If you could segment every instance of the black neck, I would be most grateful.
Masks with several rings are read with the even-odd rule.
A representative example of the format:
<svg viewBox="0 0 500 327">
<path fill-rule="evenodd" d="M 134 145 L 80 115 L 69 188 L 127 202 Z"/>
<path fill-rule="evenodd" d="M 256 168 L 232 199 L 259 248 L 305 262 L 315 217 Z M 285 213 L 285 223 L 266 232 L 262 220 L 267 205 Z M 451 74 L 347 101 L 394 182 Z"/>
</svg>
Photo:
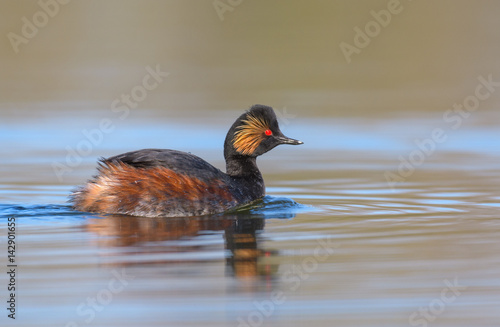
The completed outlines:
<svg viewBox="0 0 500 327">
<path fill-rule="evenodd" d="M 251 177 L 255 178 L 262 179 L 261 174 L 257 166 L 255 157 L 236 155 L 238 156 L 231 156 L 226 158 L 226 173 L 233 177 Z"/>
<path fill-rule="evenodd" d="M 240 194 L 241 199 L 240 200 L 248 203 L 260 198 L 265 195 L 265 185 L 261 174 L 257 166 L 255 157 L 236 155 L 238 156 L 230 156 L 226 158 L 226 172 L 233 180 L 236 187 L 235 194 Z"/>
<path fill-rule="evenodd" d="M 247 203 L 260 198 L 265 195 L 265 185 L 261 174 L 256 163 L 256 156 L 249 156 L 238 153 L 235 149 L 233 144 L 233 140 L 236 128 L 241 124 L 241 120 L 245 118 L 247 114 L 244 114 L 238 118 L 227 133 L 224 145 L 224 157 L 226 161 L 226 172 L 233 181 L 232 185 L 234 186 L 234 194 L 237 194 L 241 202 Z"/>
</svg>

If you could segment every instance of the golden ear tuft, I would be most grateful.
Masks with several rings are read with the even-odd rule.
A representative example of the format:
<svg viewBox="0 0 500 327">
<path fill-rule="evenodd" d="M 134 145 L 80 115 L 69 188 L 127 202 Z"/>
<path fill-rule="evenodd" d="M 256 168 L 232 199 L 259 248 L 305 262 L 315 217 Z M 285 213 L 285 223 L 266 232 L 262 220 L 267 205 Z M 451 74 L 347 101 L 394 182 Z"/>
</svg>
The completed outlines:
<svg viewBox="0 0 500 327">
<path fill-rule="evenodd" d="M 237 131 L 235 132 L 234 137 L 233 143 L 236 150 L 241 153 L 245 155 L 251 155 L 257 148 L 260 144 L 266 137 L 265 131 L 270 129 L 270 124 L 264 117 L 248 114 L 245 120 L 242 120 L 242 124 L 237 127 Z"/>
</svg>

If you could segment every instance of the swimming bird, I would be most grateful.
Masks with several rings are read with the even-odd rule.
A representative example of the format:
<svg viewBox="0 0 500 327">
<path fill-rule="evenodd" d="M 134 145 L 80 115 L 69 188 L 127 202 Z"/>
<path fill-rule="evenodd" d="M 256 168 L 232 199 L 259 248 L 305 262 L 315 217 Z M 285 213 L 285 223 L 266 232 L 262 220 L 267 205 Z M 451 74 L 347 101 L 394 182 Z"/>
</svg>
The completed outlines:
<svg viewBox="0 0 500 327">
<path fill-rule="evenodd" d="M 137 216 L 158 217 L 197 216 L 219 213 L 245 205 L 262 198 L 265 194 L 264 180 L 256 164 L 256 158 L 281 144 L 299 145 L 304 143 L 284 136 L 279 127 L 275 112 L 271 107 L 257 104 L 238 117 L 227 133 L 224 144 L 224 156 L 226 163 L 226 174 L 199 157 L 189 153 L 166 149 L 146 149 L 130 152 L 99 160 L 98 167 L 98 174 L 71 194 L 70 199 L 75 210 L 103 214 L 121 214 Z"/>
</svg>

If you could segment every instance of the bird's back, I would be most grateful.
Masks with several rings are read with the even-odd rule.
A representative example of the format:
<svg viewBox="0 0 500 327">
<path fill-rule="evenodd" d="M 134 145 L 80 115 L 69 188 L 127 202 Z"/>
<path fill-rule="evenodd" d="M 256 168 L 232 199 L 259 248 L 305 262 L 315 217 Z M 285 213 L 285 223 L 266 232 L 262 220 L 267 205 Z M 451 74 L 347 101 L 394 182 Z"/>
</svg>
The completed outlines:
<svg viewBox="0 0 500 327">
<path fill-rule="evenodd" d="M 101 159 L 98 169 L 98 175 L 73 193 L 72 200 L 76 209 L 81 211 L 146 216 L 187 216 L 211 214 L 225 211 L 240 204 L 235 189 L 234 182 L 229 176 L 197 156 L 184 152 L 172 150 L 145 149 L 126 153 L 106 159 Z"/>
</svg>

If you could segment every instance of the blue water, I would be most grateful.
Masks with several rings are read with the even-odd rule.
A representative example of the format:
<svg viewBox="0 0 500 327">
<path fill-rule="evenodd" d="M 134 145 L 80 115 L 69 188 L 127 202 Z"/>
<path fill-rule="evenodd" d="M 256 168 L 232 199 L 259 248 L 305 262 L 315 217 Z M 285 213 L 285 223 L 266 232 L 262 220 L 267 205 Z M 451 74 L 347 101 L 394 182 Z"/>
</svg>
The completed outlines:
<svg viewBox="0 0 500 327">
<path fill-rule="evenodd" d="M 500 268 L 499 175 L 500 152 L 497 128 L 489 123 L 495 115 L 479 115 L 461 130 L 449 131 L 449 137 L 402 182 L 391 187 L 384 176 L 387 171 L 397 173 L 401 155 L 406 158 L 416 149 L 415 138 L 424 139 L 440 121 L 423 117 L 409 121 L 405 117 L 364 119 L 318 119 L 299 117 L 282 127 L 286 135 L 303 140 L 305 144 L 299 147 L 279 147 L 257 160 L 266 181 L 268 195 L 263 200 L 234 212 L 206 217 L 154 218 L 101 215 L 73 211 L 66 200 L 71 190 L 94 175 L 96 158 L 148 147 L 171 148 L 194 152 L 223 170 L 222 141 L 233 118 L 224 113 L 212 114 L 193 125 L 187 116 L 171 120 L 167 113 L 136 116 L 117 124 L 114 132 L 108 135 L 59 179 L 53 167 L 54 163 L 67 164 L 68 147 L 74 150 L 84 138 L 82 130 L 96 126 L 100 118 L 89 115 L 75 121 L 68 115 L 54 115 L 42 125 L 34 121 L 12 118 L 9 124 L 0 129 L 0 149 L 9 149 L 0 168 L 0 237 L 4 245 L 7 237 L 7 218 L 15 217 L 17 226 L 18 316 L 15 322 L 0 314 L 1 326 L 243 326 L 247 325 L 278 326 L 410 326 L 423 319 L 431 325 L 448 326 L 468 326 L 491 325 L 499 320 Z M 444 304 L 428 321 L 418 310 Z M 455 282 L 463 287 L 454 298 L 447 285 Z M 6 277 L 4 273 L 0 282 L 1 298 L 6 298 Z M 6 267 L 6 253 L 0 254 L 0 266 Z M 440 302 L 442 292 L 448 293 L 449 303 Z"/>
</svg>

